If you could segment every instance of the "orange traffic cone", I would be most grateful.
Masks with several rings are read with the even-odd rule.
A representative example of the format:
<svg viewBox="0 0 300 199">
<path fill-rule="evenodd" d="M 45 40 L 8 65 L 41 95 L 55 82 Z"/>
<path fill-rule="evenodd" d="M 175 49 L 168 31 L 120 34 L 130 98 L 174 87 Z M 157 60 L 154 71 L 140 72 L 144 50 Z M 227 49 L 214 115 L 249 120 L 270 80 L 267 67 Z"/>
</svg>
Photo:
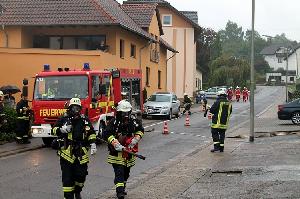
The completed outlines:
<svg viewBox="0 0 300 199">
<path fill-rule="evenodd" d="M 169 134 L 168 126 L 167 125 L 167 121 L 164 121 L 163 132 L 163 134 Z"/>
<path fill-rule="evenodd" d="M 190 121 L 188 113 L 186 116 L 185 126 L 190 126 Z"/>
</svg>

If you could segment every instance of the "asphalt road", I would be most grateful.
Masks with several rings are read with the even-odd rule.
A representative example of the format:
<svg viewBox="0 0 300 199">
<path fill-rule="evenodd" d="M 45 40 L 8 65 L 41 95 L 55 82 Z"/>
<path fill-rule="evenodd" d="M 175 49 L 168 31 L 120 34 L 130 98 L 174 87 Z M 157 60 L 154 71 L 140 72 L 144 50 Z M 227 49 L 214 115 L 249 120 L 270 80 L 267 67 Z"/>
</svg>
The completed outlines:
<svg viewBox="0 0 300 199">
<path fill-rule="evenodd" d="M 51 199 L 62 198 L 61 173 L 59 163 L 59 159 L 54 150 L 45 148 L 3 158 L 1 158 L 0 171 L 0 199 L 22 199 L 26 198 L 35 199 Z M 144 123 L 146 130 L 154 130 L 150 132 L 146 132 L 140 146 L 140 153 L 147 157 L 146 161 L 137 160 L 137 165 L 132 169 L 131 176 L 136 176 L 147 173 L 148 171 L 162 166 L 176 157 L 188 154 L 191 150 L 211 143 L 209 120 L 203 117 L 203 113 L 193 113 L 190 119 L 191 127 L 184 127 L 185 117 L 168 122 L 169 131 L 172 132 L 168 135 L 162 135 L 162 124 L 153 125 L 159 120 L 145 120 Z M 89 166 L 89 172 L 83 193 L 83 198 L 96 198 L 103 193 L 114 186 L 113 181 L 114 174 L 110 165 L 106 163 L 107 149 L 106 145 L 99 145 L 97 155 L 92 157 Z M 255 96 L 255 114 L 262 112 L 279 96 L 284 94 L 284 87 L 258 87 Z M 239 103 L 233 102 L 233 114 L 230 123 L 230 130 L 243 123 L 249 121 L 249 103 Z"/>
</svg>

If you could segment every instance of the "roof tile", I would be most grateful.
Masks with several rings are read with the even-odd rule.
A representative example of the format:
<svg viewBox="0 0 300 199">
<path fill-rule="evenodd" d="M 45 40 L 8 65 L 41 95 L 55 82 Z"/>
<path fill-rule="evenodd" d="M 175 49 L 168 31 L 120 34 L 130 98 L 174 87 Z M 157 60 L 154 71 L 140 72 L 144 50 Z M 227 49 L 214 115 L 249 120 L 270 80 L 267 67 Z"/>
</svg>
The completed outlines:
<svg viewBox="0 0 300 199">
<path fill-rule="evenodd" d="M 153 16 L 155 13 L 156 8 L 157 4 L 124 4 L 123 3 L 122 8 L 140 27 L 149 27 Z"/>
</svg>

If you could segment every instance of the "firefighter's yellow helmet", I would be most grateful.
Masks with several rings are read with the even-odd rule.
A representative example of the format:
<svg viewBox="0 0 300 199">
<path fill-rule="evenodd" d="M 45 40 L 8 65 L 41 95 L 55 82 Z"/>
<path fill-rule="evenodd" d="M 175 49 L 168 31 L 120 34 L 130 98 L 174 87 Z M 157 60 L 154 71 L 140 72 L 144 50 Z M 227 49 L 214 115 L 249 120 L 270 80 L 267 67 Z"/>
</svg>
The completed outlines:
<svg viewBox="0 0 300 199">
<path fill-rule="evenodd" d="M 71 99 L 70 99 L 69 103 L 69 107 L 72 105 L 76 105 L 81 107 L 81 102 L 79 98 L 73 98 Z"/>
</svg>

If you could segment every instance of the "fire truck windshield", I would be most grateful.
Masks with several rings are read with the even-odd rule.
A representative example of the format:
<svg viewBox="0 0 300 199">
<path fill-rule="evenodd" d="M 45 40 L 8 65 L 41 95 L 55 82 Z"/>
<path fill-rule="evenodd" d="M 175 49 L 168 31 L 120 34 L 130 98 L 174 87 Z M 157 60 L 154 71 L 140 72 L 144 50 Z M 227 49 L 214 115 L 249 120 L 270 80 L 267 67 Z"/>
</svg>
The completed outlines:
<svg viewBox="0 0 300 199">
<path fill-rule="evenodd" d="M 81 76 L 54 76 L 40 77 L 36 77 L 34 93 L 34 99 L 37 100 L 63 100 L 70 99 L 74 97 L 77 97 L 81 99 L 84 99 L 88 97 L 88 77 L 83 75 Z"/>
</svg>

